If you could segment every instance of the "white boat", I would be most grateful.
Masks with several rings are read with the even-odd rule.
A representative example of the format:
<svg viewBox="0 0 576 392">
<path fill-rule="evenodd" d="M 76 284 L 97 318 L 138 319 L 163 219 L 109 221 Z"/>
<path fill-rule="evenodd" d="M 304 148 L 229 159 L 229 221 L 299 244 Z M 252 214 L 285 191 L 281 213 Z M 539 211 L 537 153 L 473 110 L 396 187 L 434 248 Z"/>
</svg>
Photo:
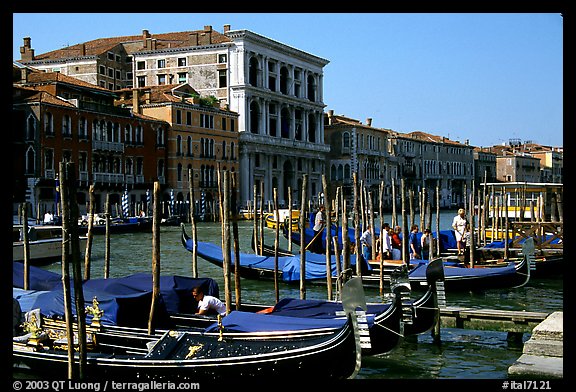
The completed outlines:
<svg viewBox="0 0 576 392">
<path fill-rule="evenodd" d="M 34 225 L 29 227 L 28 236 L 29 252 L 30 250 L 29 260 L 31 264 L 45 264 L 57 261 L 62 259 L 62 226 L 56 225 Z M 24 243 L 22 233 L 23 225 L 13 224 L 13 262 L 24 261 Z M 83 253 L 86 246 L 87 236 L 80 236 L 80 252 Z"/>
</svg>

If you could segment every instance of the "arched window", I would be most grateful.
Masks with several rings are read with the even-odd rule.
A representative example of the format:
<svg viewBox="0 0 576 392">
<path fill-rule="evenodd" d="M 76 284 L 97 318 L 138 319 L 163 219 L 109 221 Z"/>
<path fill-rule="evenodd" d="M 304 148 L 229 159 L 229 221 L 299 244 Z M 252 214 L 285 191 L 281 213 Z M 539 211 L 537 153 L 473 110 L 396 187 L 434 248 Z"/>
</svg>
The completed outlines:
<svg viewBox="0 0 576 392">
<path fill-rule="evenodd" d="M 316 99 L 315 88 L 316 90 L 315 80 L 313 75 L 308 75 L 307 82 L 307 99 L 314 102 Z"/>
<path fill-rule="evenodd" d="M 249 61 L 249 84 L 256 87 L 258 86 L 259 63 L 255 57 L 251 57 Z"/>
<path fill-rule="evenodd" d="M 316 117 L 312 112 L 308 117 L 308 141 L 314 143 L 316 142 Z"/>
<path fill-rule="evenodd" d="M 187 156 L 191 157 L 192 155 L 192 138 L 193 137 L 189 136 L 187 138 Z"/>
<path fill-rule="evenodd" d="M 259 132 L 260 107 L 254 100 L 250 105 L 250 132 L 256 134 L 260 133 Z"/>
<path fill-rule="evenodd" d="M 182 175 L 183 167 L 181 163 L 178 163 L 177 168 L 177 181 L 181 182 L 182 180 Z"/>
<path fill-rule="evenodd" d="M 333 181 L 337 180 L 336 179 L 336 168 L 334 164 L 332 164 L 330 170 L 330 179 Z"/>
<path fill-rule="evenodd" d="M 177 135 L 176 142 L 176 154 L 177 156 L 181 156 L 182 154 L 182 139 L 181 135 Z"/>
<path fill-rule="evenodd" d="M 32 146 L 30 146 L 26 152 L 26 167 L 25 169 L 27 174 L 32 175 L 30 174 L 35 174 L 35 152 Z"/>
<path fill-rule="evenodd" d="M 344 178 L 345 180 L 349 180 L 351 178 L 350 165 L 348 164 L 347 163 L 344 167 Z"/>
<path fill-rule="evenodd" d="M 26 140 L 34 140 L 35 136 L 36 124 L 35 116 L 29 115 L 27 119 L 26 136 L 25 135 Z"/>
</svg>

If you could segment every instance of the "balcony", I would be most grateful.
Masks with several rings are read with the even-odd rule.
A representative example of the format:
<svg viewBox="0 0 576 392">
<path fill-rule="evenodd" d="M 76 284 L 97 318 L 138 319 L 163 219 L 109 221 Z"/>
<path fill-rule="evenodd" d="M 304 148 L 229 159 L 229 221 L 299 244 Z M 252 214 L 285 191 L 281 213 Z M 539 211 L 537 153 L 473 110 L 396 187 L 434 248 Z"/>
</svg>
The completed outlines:
<svg viewBox="0 0 576 392">
<path fill-rule="evenodd" d="M 124 174 L 110 173 L 93 173 L 93 182 L 96 183 L 119 184 L 124 184 Z"/>
<path fill-rule="evenodd" d="M 124 145 L 123 143 L 102 141 L 93 140 L 92 145 L 93 152 L 94 151 L 110 151 L 115 152 L 124 153 Z"/>
</svg>

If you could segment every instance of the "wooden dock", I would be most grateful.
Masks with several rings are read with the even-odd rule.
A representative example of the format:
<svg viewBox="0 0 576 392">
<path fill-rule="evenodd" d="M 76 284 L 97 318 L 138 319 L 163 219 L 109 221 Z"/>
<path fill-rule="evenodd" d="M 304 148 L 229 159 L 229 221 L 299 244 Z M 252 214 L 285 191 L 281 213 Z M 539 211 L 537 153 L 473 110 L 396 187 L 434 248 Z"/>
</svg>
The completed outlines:
<svg viewBox="0 0 576 392">
<path fill-rule="evenodd" d="M 516 338 L 521 337 L 523 333 L 531 333 L 534 328 L 548 317 L 550 313 L 540 312 L 512 311 L 487 309 L 479 309 L 460 307 L 445 307 L 440 309 L 441 327 L 446 328 L 456 328 L 484 330 L 508 332 L 509 336 Z"/>
</svg>

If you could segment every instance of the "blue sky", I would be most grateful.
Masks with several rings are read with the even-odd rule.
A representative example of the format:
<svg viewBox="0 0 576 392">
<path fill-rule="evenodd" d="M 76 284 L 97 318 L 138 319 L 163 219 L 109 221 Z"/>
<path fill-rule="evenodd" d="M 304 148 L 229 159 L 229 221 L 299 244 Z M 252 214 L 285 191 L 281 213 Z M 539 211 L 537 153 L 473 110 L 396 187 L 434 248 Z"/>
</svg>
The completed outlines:
<svg viewBox="0 0 576 392">
<path fill-rule="evenodd" d="M 563 17 L 557 13 L 223 13 L 98 14 L 94 13 L 14 13 L 13 18 L 13 57 L 17 61 L 24 37 L 30 37 L 32 46 L 37 54 L 98 38 L 140 34 L 144 28 L 154 33 L 197 30 L 209 25 L 221 33 L 225 24 L 230 24 L 232 29 L 246 29 L 331 61 L 324 69 L 324 109 L 363 121 L 372 117 L 372 125 L 401 132 L 423 131 L 479 146 L 502 144 L 513 138 L 554 146 L 563 146 Z"/>
</svg>

